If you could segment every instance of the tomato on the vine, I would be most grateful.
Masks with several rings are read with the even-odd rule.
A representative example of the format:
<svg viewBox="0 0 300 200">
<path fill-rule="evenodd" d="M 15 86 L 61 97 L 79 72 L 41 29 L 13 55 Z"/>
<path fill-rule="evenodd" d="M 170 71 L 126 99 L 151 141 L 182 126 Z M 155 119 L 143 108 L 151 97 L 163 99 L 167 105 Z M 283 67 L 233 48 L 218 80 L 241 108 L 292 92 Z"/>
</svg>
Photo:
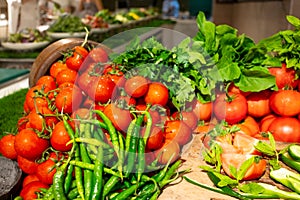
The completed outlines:
<svg viewBox="0 0 300 200">
<path fill-rule="evenodd" d="M 57 61 L 53 63 L 50 67 L 50 68 L 49 72 L 52 77 L 56 78 L 57 74 L 64 69 L 68 68 L 67 67 L 67 66 L 64 62 L 60 61 Z"/>
<path fill-rule="evenodd" d="M 55 116 L 53 111 L 52 111 L 47 107 L 39 107 L 38 110 L 35 109 L 30 112 L 27 116 L 28 116 L 28 120 L 31 128 L 33 128 L 39 131 L 43 131 L 44 133 L 48 132 L 49 127 L 50 128 L 53 128 L 56 123 L 58 122 L 58 118 Z"/>
<path fill-rule="evenodd" d="M 98 103 L 98 102 L 103 104 L 108 102 L 108 101 L 114 97 L 115 89 L 115 84 L 108 76 L 104 75 L 100 76 L 89 84 L 89 88 L 87 92 L 91 99 Z"/>
<path fill-rule="evenodd" d="M 39 181 L 39 179 L 36 174 L 27 174 L 24 178 L 22 184 L 23 189 L 28 183 L 35 181 Z"/>
<path fill-rule="evenodd" d="M 92 49 L 89 53 L 87 58 L 91 60 L 93 61 L 91 62 L 99 62 L 104 63 L 108 61 L 108 54 L 104 48 L 102 47 L 96 47 Z"/>
<path fill-rule="evenodd" d="M 25 129 L 23 130 L 22 130 L 16 134 L 15 139 L 14 146 L 17 153 L 19 155 L 27 159 L 31 160 L 35 160 L 39 158 L 40 158 L 43 153 L 49 146 L 49 141 L 40 137 L 31 129 Z"/>
<path fill-rule="evenodd" d="M 36 174 L 38 178 L 41 182 L 49 185 L 53 183 L 53 179 L 54 175 L 55 174 L 57 170 L 56 169 L 56 163 L 50 158 L 48 158 L 48 159 L 44 161 L 37 166 Z"/>
<path fill-rule="evenodd" d="M 61 85 L 61 84 L 66 82 L 75 83 L 78 73 L 78 72 L 69 68 L 67 68 L 62 70 L 57 74 L 56 79 L 56 81 L 57 85 Z"/>
<path fill-rule="evenodd" d="M 68 55 L 66 58 L 65 62 L 68 68 L 72 69 L 73 70 L 77 71 L 79 70 L 81 66 L 88 54 L 89 53 L 84 47 L 80 46 L 75 46 L 70 52 L 71 55 Z"/>
<path fill-rule="evenodd" d="M 49 185 L 46 184 L 41 182 L 42 181 L 34 181 L 28 184 L 21 190 L 20 195 L 21 196 L 23 200 L 28 200 L 37 199 L 38 197 L 37 192 L 41 192 L 41 188 L 49 189 Z"/>
<path fill-rule="evenodd" d="M 218 120 L 224 120 L 230 124 L 234 124 L 239 122 L 246 118 L 248 111 L 248 107 L 246 98 L 242 95 L 238 93 L 230 93 L 226 94 L 222 94 L 217 97 L 214 103 L 213 109 L 214 113 L 214 114 Z"/>
<path fill-rule="evenodd" d="M 180 156 L 180 146 L 176 141 L 172 140 L 169 140 L 165 141 L 162 147 L 154 152 L 155 156 L 157 157 L 160 164 L 164 165 L 168 163 L 168 162 L 172 163 L 176 161 Z"/>
<path fill-rule="evenodd" d="M 54 77 L 47 75 L 43 75 L 45 76 L 42 76 L 37 80 L 36 85 L 43 85 L 41 86 L 49 88 L 49 90 L 54 90 L 56 87 L 56 83 Z"/>
<path fill-rule="evenodd" d="M 177 111 L 173 113 L 171 117 L 176 120 L 181 120 L 187 124 L 185 125 L 187 125 L 192 129 L 190 130 L 194 130 L 197 127 L 198 123 L 198 119 L 196 115 L 193 111 Z"/>
<path fill-rule="evenodd" d="M 67 87 L 60 89 L 55 99 L 55 105 L 59 112 L 69 113 L 70 114 L 80 106 L 82 102 L 83 98 L 82 92 L 80 88 L 75 85 L 72 87 Z"/>
<path fill-rule="evenodd" d="M 146 149 L 152 150 L 156 150 L 163 146 L 164 140 L 164 136 L 162 128 L 161 128 L 157 126 L 153 126 L 151 129 L 150 136 L 148 138 L 146 145 Z M 144 135 L 144 133 L 145 129 L 142 129 L 142 135 Z"/>
</svg>

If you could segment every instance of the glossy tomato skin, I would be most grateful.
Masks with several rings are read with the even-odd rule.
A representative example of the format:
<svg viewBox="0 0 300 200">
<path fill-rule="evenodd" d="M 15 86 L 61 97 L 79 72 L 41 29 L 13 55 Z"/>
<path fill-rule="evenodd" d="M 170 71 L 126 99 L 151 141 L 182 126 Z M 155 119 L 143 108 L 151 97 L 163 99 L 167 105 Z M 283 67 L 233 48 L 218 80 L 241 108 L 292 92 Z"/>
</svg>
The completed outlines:
<svg viewBox="0 0 300 200">
<path fill-rule="evenodd" d="M 34 161 L 30 160 L 27 159 L 19 155 L 17 157 L 17 161 L 18 165 L 23 172 L 27 174 L 35 174 L 37 169 L 38 163 Z"/>
<path fill-rule="evenodd" d="M 173 113 L 172 116 L 173 119 L 181 120 L 193 130 L 197 127 L 198 123 L 198 119 L 195 113 L 191 111 L 177 111 Z"/>
<path fill-rule="evenodd" d="M 127 129 L 129 125 L 132 120 L 129 110 L 123 109 L 118 107 L 116 104 L 112 103 L 110 104 L 108 104 L 104 109 L 104 113 L 112 122 L 116 129 L 122 132 L 126 132 Z"/>
<path fill-rule="evenodd" d="M 76 71 L 78 71 L 79 70 L 81 66 L 88 54 L 89 53 L 84 47 L 80 46 L 76 46 L 70 51 L 71 55 L 67 56 L 65 60 L 66 60 L 65 62 L 68 68 L 72 69 Z"/>
<path fill-rule="evenodd" d="M 48 185 L 43 183 L 39 181 L 34 181 L 28 184 L 23 188 L 22 189 L 20 193 L 20 197 L 21 196 L 23 200 L 31 200 L 39 198 L 37 197 L 39 196 L 35 193 L 42 191 L 39 189 L 42 188 L 48 189 L 49 187 Z"/>
<path fill-rule="evenodd" d="M 126 93 L 130 96 L 134 98 L 138 98 L 144 96 L 148 90 L 148 81 L 145 77 L 141 76 L 133 76 L 126 80 L 124 88 Z"/>
<path fill-rule="evenodd" d="M 191 129 L 184 121 L 180 120 L 170 120 L 165 123 L 165 127 L 164 132 L 166 141 L 167 140 L 173 140 L 177 142 L 180 146 L 182 146 L 188 143 L 192 138 L 192 131 Z"/>
<path fill-rule="evenodd" d="M 39 131 L 47 132 L 47 129 L 45 128 L 53 128 L 58 121 L 57 117 L 54 116 L 54 112 L 52 111 L 47 107 L 39 107 L 38 110 L 35 109 L 31 111 L 28 115 L 28 119 L 29 121 L 30 127 L 35 129 Z"/>
<path fill-rule="evenodd" d="M 94 81 L 89 84 L 89 89 L 90 90 L 86 91 L 92 100 L 93 99 L 95 102 L 99 103 L 97 102 L 104 104 L 108 102 L 109 100 L 113 98 L 116 91 L 115 90 L 115 84 L 108 76 L 102 75 L 104 76 L 100 76 Z"/>
<path fill-rule="evenodd" d="M 286 87 L 290 88 L 294 88 L 297 86 L 298 82 L 299 81 L 295 79 L 295 75 L 296 73 L 294 69 L 290 68 L 286 68 L 286 64 L 284 63 L 282 63 L 281 67 L 272 67 L 268 68 L 270 74 L 274 75 L 276 80 L 276 84 L 279 89 L 282 89 Z"/>
<path fill-rule="evenodd" d="M 47 87 L 44 88 L 42 85 L 36 85 L 32 87 L 31 87 L 26 94 L 25 99 L 25 103 L 23 104 L 26 104 L 28 111 L 35 109 L 35 106 L 39 107 L 43 106 L 47 107 L 48 106 L 48 102 L 46 98 L 45 97 L 41 97 L 38 93 L 39 93 L 39 91 L 43 93 L 46 93 L 50 91 L 51 90 Z"/>
<path fill-rule="evenodd" d="M 260 131 L 263 132 L 267 132 L 269 127 L 273 120 L 277 118 L 277 116 L 273 114 L 270 114 L 266 116 L 261 119 L 259 123 Z"/>
<path fill-rule="evenodd" d="M 66 129 L 65 128 L 64 123 L 63 121 L 59 121 L 54 128 L 50 137 L 50 143 L 53 148 L 58 151 L 62 151 L 63 152 L 71 150 L 72 146 L 72 144 L 67 144 L 70 140 L 71 139 Z"/>
<path fill-rule="evenodd" d="M 55 80 L 52 76 L 48 75 L 43 75 L 45 76 L 42 76 L 37 80 L 36 85 L 43 85 L 41 86 L 46 87 L 50 89 L 50 90 L 54 90 L 56 88 L 56 84 Z"/>
<path fill-rule="evenodd" d="M 55 62 L 51 65 L 50 70 L 49 72 L 52 77 L 55 78 L 56 78 L 57 74 L 64 69 L 68 68 L 67 67 L 67 66 L 64 62 L 60 61 L 57 61 Z"/>
<path fill-rule="evenodd" d="M 48 159 L 41 163 L 37 166 L 36 174 L 39 180 L 43 183 L 49 185 L 53 183 L 53 177 L 56 172 L 57 171 L 55 165 L 57 164 L 50 158 L 48 158 Z"/>
<path fill-rule="evenodd" d="M 147 92 L 144 97 L 145 103 L 147 104 L 154 105 L 158 104 L 162 106 L 165 106 L 168 102 L 169 98 L 169 94 L 168 89 L 166 86 L 161 83 L 157 82 L 153 82 L 149 84 L 149 87 Z"/>
<path fill-rule="evenodd" d="M 60 85 L 66 82 L 75 83 L 76 79 L 78 74 L 77 71 L 73 70 L 69 68 L 67 68 L 62 70 L 57 74 L 56 79 L 57 86 L 58 85 Z"/>
<path fill-rule="evenodd" d="M 150 136 L 148 138 L 146 146 L 146 149 L 151 150 L 156 150 L 162 147 L 162 146 L 164 142 L 164 135 L 162 130 L 163 129 L 157 126 L 153 126 L 151 129 Z M 144 134 L 145 129 L 142 129 L 143 133 L 141 134 Z"/>
<path fill-rule="evenodd" d="M 46 139 L 41 138 L 31 129 L 24 129 L 16 134 L 14 146 L 17 153 L 19 155 L 27 159 L 31 160 L 35 160 L 41 157 L 42 153 L 49 147 L 49 141 Z"/>
<path fill-rule="evenodd" d="M 169 141 L 165 141 L 162 147 L 154 152 L 154 153 L 160 164 L 165 165 L 170 161 L 170 163 L 172 163 L 176 161 L 180 156 L 180 146 L 176 141 L 172 140 L 167 140 Z"/>
<path fill-rule="evenodd" d="M 272 110 L 273 111 L 277 114 L 281 116 L 291 117 L 294 116 L 298 115 L 300 112 L 300 100 L 299 102 L 300 96 L 300 92 L 299 92 L 295 90 L 281 90 L 273 93 L 270 98 L 270 106 Z"/>
<path fill-rule="evenodd" d="M 211 120 L 213 108 L 213 106 L 212 102 L 202 103 L 200 100 L 196 99 L 187 105 L 188 107 L 191 106 L 193 111 L 201 122 L 201 120 L 206 121 L 207 121 Z"/>
<path fill-rule="evenodd" d="M 224 154 L 225 153 L 221 154 L 221 159 L 222 167 L 225 173 L 231 177 L 233 178 L 233 176 L 230 171 L 230 166 L 232 166 L 236 168 L 237 170 L 241 167 L 242 163 L 254 156 L 256 155 L 244 154 L 236 154 L 230 153 Z M 254 162 L 248 169 L 245 174 L 242 180 L 252 180 L 259 179 L 265 172 L 267 164 L 267 161 L 264 159 L 259 159 L 258 162 Z"/>
<path fill-rule="evenodd" d="M 254 92 L 247 96 L 248 114 L 249 116 L 260 118 L 258 117 L 263 117 L 271 113 L 271 110 L 269 104 L 269 99 L 272 93 L 272 92 L 268 90 L 264 90 L 260 92 Z"/>
<path fill-rule="evenodd" d="M 95 76 L 90 75 L 90 72 L 89 71 L 85 71 L 81 74 L 80 74 L 76 81 L 76 84 L 84 91 L 88 91 L 89 89 L 89 84 L 97 79 L 97 77 Z"/>
<path fill-rule="evenodd" d="M 277 117 L 277 118 L 273 120 L 271 124 L 269 126 L 268 131 L 270 131 L 273 135 L 273 136 L 276 141 L 289 142 L 295 142 L 299 143 L 300 141 L 300 123 L 298 119 L 290 117 Z"/>
<path fill-rule="evenodd" d="M 260 129 L 258 122 L 252 117 L 249 114 L 241 123 L 237 124 L 237 126 L 241 125 L 245 126 L 249 129 L 250 133 L 249 135 L 253 136 L 259 133 Z"/>
<path fill-rule="evenodd" d="M 216 98 L 215 102 L 214 103 L 213 110 L 214 114 L 218 120 L 224 120 L 230 124 L 235 124 L 239 122 L 240 122 L 246 118 L 248 111 L 248 107 L 246 98 L 242 95 L 238 93 L 228 93 L 228 96 L 232 99 L 228 100 L 226 94 L 222 94 Z"/>
<path fill-rule="evenodd" d="M 116 84 L 116 86 L 120 87 L 124 87 L 125 85 L 126 79 L 123 72 L 121 71 L 117 65 L 106 65 L 104 69 L 103 74 L 105 74 L 110 77 L 112 81 Z"/>
<path fill-rule="evenodd" d="M 66 87 L 61 89 L 58 93 L 55 99 L 55 105 L 59 112 L 62 112 L 70 114 L 80 106 L 82 102 L 83 98 L 82 92 L 80 88 L 75 85 L 72 87 Z"/>
<path fill-rule="evenodd" d="M 89 53 L 89 54 L 87 58 L 93 62 L 99 62 L 104 63 L 108 61 L 109 60 L 108 55 L 104 48 L 100 47 L 96 47 L 92 49 Z"/>
<path fill-rule="evenodd" d="M 36 174 L 27 174 L 24 178 L 22 184 L 23 189 L 28 183 L 35 181 L 39 181 L 39 179 Z"/>
<path fill-rule="evenodd" d="M 15 137 L 15 135 L 11 134 L 6 134 L 8 135 L 4 135 L 0 140 L 0 154 L 5 157 L 10 159 L 15 160 L 17 159 L 17 153 L 14 147 Z"/>
</svg>

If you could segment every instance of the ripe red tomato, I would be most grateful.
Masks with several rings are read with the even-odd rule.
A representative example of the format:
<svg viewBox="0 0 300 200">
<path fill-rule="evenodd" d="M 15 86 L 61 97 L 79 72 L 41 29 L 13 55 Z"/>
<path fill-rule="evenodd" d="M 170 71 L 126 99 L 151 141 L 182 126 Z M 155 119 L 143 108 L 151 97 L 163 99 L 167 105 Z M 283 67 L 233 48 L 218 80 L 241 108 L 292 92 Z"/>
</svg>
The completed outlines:
<svg viewBox="0 0 300 200">
<path fill-rule="evenodd" d="M 162 147 L 154 152 L 154 153 L 160 164 L 165 165 L 170 161 L 170 163 L 172 163 L 176 161 L 180 156 L 180 146 L 176 141 L 172 140 L 173 141 L 167 140 L 169 141 L 165 141 Z"/>
<path fill-rule="evenodd" d="M 77 71 L 79 70 L 81 66 L 88 54 L 88 52 L 84 47 L 80 46 L 76 46 L 69 52 L 67 53 L 71 54 L 67 56 L 65 60 L 67 67 L 73 70 Z"/>
<path fill-rule="evenodd" d="M 80 88 L 75 85 L 72 87 L 66 87 L 60 90 L 57 95 L 55 99 L 55 105 L 59 112 L 62 112 L 70 114 L 80 106 L 82 102 L 83 98 L 82 92 Z"/>
<path fill-rule="evenodd" d="M 256 161 L 258 162 L 254 162 L 247 170 L 242 180 L 252 180 L 260 178 L 264 173 L 266 171 L 266 167 L 267 163 L 265 159 L 260 158 L 255 155 L 247 154 L 240 154 L 228 153 L 224 154 L 225 153 L 221 154 L 221 159 L 222 167 L 225 173 L 229 176 L 233 178 L 233 176 L 230 171 L 230 166 L 234 166 L 237 170 L 241 167 L 242 163 L 251 158 L 255 156 L 257 157 Z"/>
<path fill-rule="evenodd" d="M 23 189 L 28 183 L 35 181 L 39 181 L 39 179 L 36 174 L 27 174 L 24 178 L 22 184 Z"/>
<path fill-rule="evenodd" d="M 235 124 L 245 119 L 247 115 L 248 109 L 247 101 L 245 97 L 242 95 L 238 93 L 227 93 L 230 98 L 229 100 L 226 94 L 222 94 L 216 98 L 213 108 L 214 114 L 218 120 L 224 120 L 230 124 Z"/>
<path fill-rule="evenodd" d="M 145 94 L 144 99 L 146 104 L 154 105 L 158 104 L 162 106 L 165 106 L 167 103 L 169 99 L 169 95 L 168 88 L 164 85 L 161 83 L 157 82 L 153 82 L 149 84 L 147 93 Z"/>
<path fill-rule="evenodd" d="M 168 121 L 166 122 L 164 131 L 166 140 L 173 140 L 177 142 L 180 146 L 182 146 L 188 143 L 192 138 L 192 131 L 190 127 L 186 125 L 186 123 L 181 120 L 171 120 L 173 121 Z"/>
<path fill-rule="evenodd" d="M 132 120 L 129 110 L 119 108 L 116 104 L 112 103 L 109 103 L 104 109 L 104 114 L 110 119 L 117 130 L 124 132 L 126 132 L 127 129 L 129 125 Z"/>
<path fill-rule="evenodd" d="M 155 126 L 154 125 L 151 129 L 150 136 L 148 138 L 146 146 L 146 149 L 153 150 L 151 151 L 161 148 L 164 142 L 164 135 L 162 129 L 162 128 Z M 143 128 L 142 131 L 142 135 L 144 135 L 145 128 Z"/>
<path fill-rule="evenodd" d="M 126 93 L 130 96 L 134 98 L 138 98 L 144 96 L 148 90 L 148 81 L 145 77 L 141 76 L 133 76 L 126 80 L 124 88 Z"/>
<path fill-rule="evenodd" d="M 201 120 L 205 121 L 209 121 L 211 118 L 213 107 L 213 106 L 212 102 L 204 103 L 197 99 L 194 99 L 188 106 L 188 108 L 191 104 L 192 108 L 193 111 L 201 122 Z"/>
<path fill-rule="evenodd" d="M 58 121 L 57 117 L 54 116 L 54 112 L 52 111 L 47 107 L 39 107 L 38 110 L 34 109 L 28 114 L 28 118 L 30 126 L 30 127 L 35 129 L 39 131 L 47 132 L 47 129 L 45 128 L 53 128 L 54 126 Z"/>
<path fill-rule="evenodd" d="M 70 141 L 70 137 L 66 129 L 65 128 L 63 121 L 61 121 L 57 123 L 52 132 L 50 138 L 50 143 L 53 148 L 58 151 L 62 151 L 63 152 L 71 150 L 72 146 L 72 144 L 65 145 Z"/>
<path fill-rule="evenodd" d="M 54 78 L 56 78 L 57 74 L 64 69 L 68 68 L 67 67 L 67 66 L 64 62 L 60 61 L 58 61 L 54 62 L 51 66 L 49 71 L 50 75 Z"/>
<path fill-rule="evenodd" d="M 273 93 L 270 98 L 270 108 L 277 114 L 281 116 L 291 117 L 294 116 L 298 115 L 300 112 L 300 100 L 299 102 L 300 96 L 300 92 L 299 92 L 295 90 L 281 90 Z"/>
<path fill-rule="evenodd" d="M 57 74 L 56 79 L 56 81 L 57 85 L 61 85 L 61 84 L 66 82 L 75 83 L 76 79 L 78 74 L 77 71 L 73 70 L 69 68 L 67 68 L 62 70 Z"/>
<path fill-rule="evenodd" d="M 115 89 L 115 84 L 108 76 L 102 75 L 104 76 L 100 76 L 94 81 L 89 84 L 89 89 L 90 90 L 86 91 L 90 97 L 92 99 L 96 102 L 98 102 L 104 104 L 114 97 Z"/>
<path fill-rule="evenodd" d="M 50 158 L 48 158 L 48 159 L 41 163 L 37 166 L 36 174 L 38 178 L 42 183 L 47 184 L 49 185 L 53 183 L 53 177 L 57 170 L 56 169 L 56 163 Z"/>
<path fill-rule="evenodd" d="M 264 90 L 260 92 L 254 92 L 247 96 L 248 111 L 248 115 L 252 116 L 253 117 L 262 117 L 267 115 L 271 112 L 269 104 L 269 99 L 272 93 L 268 90 Z"/>
<path fill-rule="evenodd" d="M 37 169 L 38 163 L 34 161 L 30 160 L 27 159 L 19 155 L 17 157 L 17 162 L 19 167 L 24 173 L 29 174 L 35 174 Z"/>
<path fill-rule="evenodd" d="M 42 85 L 37 85 L 32 87 L 31 87 L 26 94 L 25 101 L 24 105 L 25 104 L 27 105 L 28 111 L 35 109 L 35 107 L 40 107 L 44 106 L 46 107 L 48 106 L 48 102 L 46 98 L 45 97 L 40 95 L 39 92 L 44 93 L 46 93 L 50 91 L 51 90 L 47 87 L 43 87 Z"/>
<path fill-rule="evenodd" d="M 43 188 L 48 189 L 49 187 L 48 185 L 43 183 L 39 181 L 34 181 L 28 184 L 21 190 L 20 195 L 21 196 L 23 200 L 30 200 L 37 199 L 38 197 L 37 192 L 41 192 L 41 188 Z"/>
<path fill-rule="evenodd" d="M 300 141 L 300 123 L 298 119 L 290 117 L 277 117 L 277 118 L 273 120 L 271 124 L 269 126 L 268 131 L 270 131 L 273 135 L 273 136 L 276 141 L 289 142 L 295 142 L 299 143 Z"/>
<path fill-rule="evenodd" d="M 98 47 L 96 47 L 92 49 L 89 53 L 88 58 L 94 62 L 99 62 L 104 63 L 108 61 L 108 55 L 104 48 L 100 46 Z"/>
<path fill-rule="evenodd" d="M 109 65 L 105 66 L 103 73 L 104 74 L 108 75 L 111 79 L 116 85 L 116 86 L 120 87 L 124 87 L 125 85 L 126 79 L 123 72 L 117 67 L 119 66 L 113 65 Z"/>
<path fill-rule="evenodd" d="M 5 157 L 10 159 L 15 160 L 17 159 L 17 153 L 14 147 L 15 137 L 15 135 L 11 134 L 6 134 L 8 135 L 4 135 L 0 140 L 0 154 Z"/>
<path fill-rule="evenodd" d="M 50 89 L 50 90 L 54 90 L 56 87 L 56 83 L 54 77 L 53 77 L 49 75 L 45 75 L 43 76 L 42 76 L 37 80 L 36 85 L 43 85 L 41 86 L 46 87 Z"/>
<path fill-rule="evenodd" d="M 171 117 L 174 119 L 179 120 L 181 120 L 193 130 L 197 127 L 198 123 L 198 119 L 196 115 L 193 111 L 177 111 L 173 113 Z"/>
<path fill-rule="evenodd" d="M 83 91 L 87 91 L 91 88 L 89 88 L 89 84 L 94 81 L 98 79 L 96 78 L 98 77 L 91 75 L 89 71 L 85 71 L 77 78 L 76 83 Z"/>
<path fill-rule="evenodd" d="M 296 73 L 294 69 L 292 68 L 286 68 L 286 64 L 284 63 L 283 62 L 281 67 L 272 67 L 268 68 L 270 74 L 274 75 L 276 80 L 276 84 L 279 89 L 282 89 L 286 87 L 293 88 L 294 88 L 297 86 L 298 82 L 298 80 L 296 80 Z"/>
<path fill-rule="evenodd" d="M 39 158 L 45 150 L 49 147 L 49 143 L 47 139 L 40 138 L 32 129 L 24 129 L 16 134 L 14 146 L 17 153 L 19 155 L 27 159 L 31 160 L 35 160 Z"/>
</svg>

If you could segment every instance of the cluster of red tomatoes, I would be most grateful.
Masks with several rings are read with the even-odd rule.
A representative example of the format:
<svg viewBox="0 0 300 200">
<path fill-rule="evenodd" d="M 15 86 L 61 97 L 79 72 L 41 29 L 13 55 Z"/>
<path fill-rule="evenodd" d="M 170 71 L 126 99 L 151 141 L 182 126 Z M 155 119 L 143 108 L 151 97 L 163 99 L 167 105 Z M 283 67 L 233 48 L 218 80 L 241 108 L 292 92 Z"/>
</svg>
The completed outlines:
<svg viewBox="0 0 300 200">
<path fill-rule="evenodd" d="M 283 142 L 300 143 L 300 123 L 299 119 L 300 113 L 300 101 L 299 82 L 296 78 L 296 73 L 294 69 L 287 69 L 284 62 L 281 67 L 270 67 L 269 70 L 271 74 L 275 76 L 276 84 L 279 90 L 266 90 L 258 92 L 243 92 L 233 85 L 229 85 L 227 93 L 218 94 L 216 99 L 213 103 L 212 107 L 214 116 L 218 121 L 223 120 L 227 122 L 229 127 L 238 126 L 236 132 L 230 134 L 217 136 L 213 141 L 220 145 L 222 149 L 221 160 L 223 169 L 225 173 L 232 177 L 230 166 L 235 166 L 238 170 L 246 159 L 255 157 L 256 161 L 251 166 L 243 178 L 245 180 L 257 179 L 263 175 L 266 169 L 267 161 L 260 157 L 261 153 L 257 151 L 254 147 L 259 141 L 269 139 L 266 133 L 270 133 L 276 141 Z M 212 139 L 209 134 L 204 140 L 204 145 L 210 148 Z"/>
<path fill-rule="evenodd" d="M 128 127 L 133 118 L 132 111 L 136 112 L 147 110 L 150 114 L 152 121 L 151 133 L 146 144 L 146 149 L 148 162 L 153 161 L 159 155 L 159 163 L 166 164 L 174 153 L 173 161 L 179 158 L 182 146 L 191 141 L 193 132 L 196 128 L 199 119 L 209 118 L 211 113 L 200 113 L 202 104 L 197 101 L 193 102 L 193 110 L 180 112 L 171 107 L 168 88 L 162 83 L 150 80 L 140 75 L 125 76 L 120 67 L 113 64 L 108 64 L 108 55 L 102 47 L 96 47 L 89 51 L 81 46 L 76 46 L 65 53 L 63 58 L 53 63 L 49 69 L 49 73 L 39 78 L 35 85 L 28 90 L 24 104 L 25 115 L 18 121 L 18 134 L 9 134 L 0 139 L 0 153 L 4 156 L 17 161 L 26 176 L 23 182 L 23 186 L 20 196 L 26 199 L 36 197 L 34 192 L 39 188 L 47 188 L 53 181 L 53 177 L 56 171 L 55 165 L 63 161 L 72 147 L 70 136 L 63 122 L 63 117 L 68 116 L 68 122 L 75 131 L 75 118 L 85 119 L 86 116 L 90 116 L 91 110 L 100 110 L 109 118 L 116 129 L 125 135 Z M 109 134 L 103 130 L 109 140 Z"/>
</svg>

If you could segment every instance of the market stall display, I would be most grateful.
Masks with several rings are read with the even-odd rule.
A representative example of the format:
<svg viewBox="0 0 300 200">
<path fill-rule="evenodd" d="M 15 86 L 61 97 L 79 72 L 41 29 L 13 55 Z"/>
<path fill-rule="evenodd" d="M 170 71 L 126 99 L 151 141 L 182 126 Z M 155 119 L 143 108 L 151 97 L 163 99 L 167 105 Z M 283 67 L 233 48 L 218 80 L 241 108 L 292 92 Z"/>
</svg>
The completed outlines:
<svg viewBox="0 0 300 200">
<path fill-rule="evenodd" d="M 299 65 L 298 42 L 300 26 L 300 19 L 287 15 L 287 19 L 296 29 L 282 31 L 255 44 L 247 35 L 239 35 L 236 29 L 227 25 L 218 25 L 206 20 L 204 13 L 199 13 L 197 20 L 199 31 L 193 39 L 186 38 L 170 50 L 165 47 L 153 37 L 140 42 L 138 37 L 131 41 L 124 52 L 110 54 L 108 49 L 91 41 L 72 39 L 56 53 L 56 46 L 50 54 L 55 57 L 50 58 L 43 56 L 34 66 L 35 71 L 24 104 L 24 116 L 18 121 L 18 133 L 7 135 L 14 140 L 12 148 L 7 145 L 0 145 L 9 149 L 0 151 L 5 156 L 18 161 L 20 167 L 27 176 L 36 175 L 39 185 L 38 193 L 26 193 L 31 185 L 24 186 L 20 193 L 21 198 L 31 195 L 53 199 L 94 198 L 123 199 L 132 198 L 159 199 L 178 198 L 197 198 L 200 190 L 204 198 L 224 198 L 253 199 L 265 198 L 282 199 L 300 199 L 299 189 L 300 127 L 299 83 L 297 72 Z M 26 143 L 26 136 L 36 142 Z M 185 193 L 190 186 L 194 191 Z M 28 162 L 32 167 L 28 168 Z"/>
</svg>

